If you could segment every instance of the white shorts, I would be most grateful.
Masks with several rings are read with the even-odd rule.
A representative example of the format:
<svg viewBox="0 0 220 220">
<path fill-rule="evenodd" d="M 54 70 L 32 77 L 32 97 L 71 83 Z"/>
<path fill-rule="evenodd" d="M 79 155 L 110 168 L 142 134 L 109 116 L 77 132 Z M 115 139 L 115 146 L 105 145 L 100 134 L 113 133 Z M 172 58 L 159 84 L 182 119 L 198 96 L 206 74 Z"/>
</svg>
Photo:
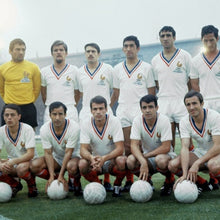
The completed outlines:
<svg viewBox="0 0 220 220">
<path fill-rule="evenodd" d="M 199 149 L 200 148 L 196 148 L 191 152 L 193 153 L 199 158 L 203 157 L 207 152 L 207 150 Z"/>
<path fill-rule="evenodd" d="M 87 119 L 92 117 L 91 111 L 90 107 L 83 107 L 80 112 L 79 114 L 79 118 L 80 124 L 82 120 L 85 121 L 83 120 L 87 120 Z M 110 106 L 108 106 L 108 109 L 107 114 L 113 115 L 113 114 L 112 110 Z"/>
<path fill-rule="evenodd" d="M 207 100 L 205 98 L 204 103 L 204 108 L 212 109 L 218 112 L 219 114 L 220 112 L 220 100 L 219 99 Z"/>
<path fill-rule="evenodd" d="M 140 108 L 139 104 L 138 104 L 134 106 L 118 105 L 116 112 L 117 117 L 120 119 L 122 127 L 123 128 L 132 126 L 133 121 L 136 116 L 140 114 L 142 114 Z"/>
<path fill-rule="evenodd" d="M 78 113 L 76 108 L 75 105 L 66 105 L 67 109 L 66 118 L 72 120 L 73 120 L 78 123 L 79 122 Z M 49 111 L 49 106 L 46 106 L 46 107 L 44 115 L 44 123 L 50 120 Z"/>
<path fill-rule="evenodd" d="M 185 106 L 184 101 L 183 99 L 176 99 L 166 98 L 168 99 L 163 98 L 162 99 L 158 99 L 158 105 L 159 107 L 158 112 L 159 112 L 165 115 L 169 118 L 170 122 L 174 122 L 179 123 L 182 117 L 183 117 L 187 114 L 187 110 Z"/>
</svg>

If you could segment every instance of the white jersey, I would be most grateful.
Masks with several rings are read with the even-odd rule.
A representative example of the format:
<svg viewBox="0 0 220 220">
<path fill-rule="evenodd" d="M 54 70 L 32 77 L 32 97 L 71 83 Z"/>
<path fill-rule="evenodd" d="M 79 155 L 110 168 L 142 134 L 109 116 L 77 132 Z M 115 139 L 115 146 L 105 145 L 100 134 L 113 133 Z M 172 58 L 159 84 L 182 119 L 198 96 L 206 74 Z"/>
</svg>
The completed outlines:
<svg viewBox="0 0 220 220">
<path fill-rule="evenodd" d="M 112 89 L 113 83 L 113 68 L 108 64 L 103 63 L 99 63 L 99 64 L 95 70 L 92 74 L 89 70 L 87 65 L 82 66 L 79 70 L 78 78 L 79 84 L 79 91 L 83 93 L 82 102 L 82 107 L 90 107 L 90 100 L 96 96 L 99 95 L 103 96 L 107 101 L 108 106 L 110 103 L 110 89 Z"/>
<path fill-rule="evenodd" d="M 142 144 L 142 149 L 144 154 L 154 150 L 160 146 L 161 146 L 162 142 L 170 140 L 171 142 L 172 138 L 172 134 L 171 129 L 170 122 L 167 116 L 161 114 L 157 114 L 157 119 L 152 129 L 149 129 L 149 128 L 143 116 L 144 115 L 138 115 L 134 120 L 132 125 L 130 139 L 137 140 L 141 140 Z"/>
<path fill-rule="evenodd" d="M 197 142 L 197 147 L 200 151 L 204 152 L 203 155 L 213 146 L 213 141 L 212 136 L 216 135 L 220 135 L 220 115 L 216 111 L 209 109 L 204 109 L 204 119 L 202 129 L 200 130 L 197 128 L 195 123 L 192 117 L 188 115 L 181 119 L 180 124 L 180 132 L 181 138 L 191 138 Z"/>
<path fill-rule="evenodd" d="M 155 79 L 159 84 L 159 91 L 157 95 L 159 99 L 162 98 L 166 98 L 170 97 L 179 99 L 183 99 L 185 95 L 188 91 L 188 87 L 187 85 L 192 64 L 191 55 L 187 52 L 181 49 L 177 49 L 173 56 L 172 56 L 170 60 L 167 60 L 164 56 L 163 52 L 161 52 L 155 56 L 152 60 L 152 66 Z"/>
<path fill-rule="evenodd" d="M 87 120 L 86 120 L 82 123 L 80 137 L 80 143 L 83 144 L 90 144 L 92 151 L 93 155 L 98 155 L 102 156 L 108 154 L 113 151 L 115 148 L 114 142 L 115 143 L 120 141 L 124 141 L 124 138 L 122 128 L 119 119 L 112 115 L 106 115 L 106 122 L 101 132 L 97 129 L 95 122 L 93 117 Z"/>
<path fill-rule="evenodd" d="M 66 105 L 75 105 L 74 90 L 78 90 L 78 84 L 77 79 L 78 71 L 77 67 L 67 64 L 66 65 L 63 70 L 59 73 L 55 70 L 54 65 L 52 65 L 42 68 L 41 73 L 41 86 L 46 87 L 46 100 L 45 105 L 48 106 L 53 102 L 58 101 L 62 102 Z"/>
<path fill-rule="evenodd" d="M 23 123 L 19 122 L 19 127 L 16 139 L 13 139 L 11 136 L 8 128 L 7 125 L 2 126 L 0 129 L 0 148 L 1 150 L 4 146 L 5 147 L 7 154 L 8 158 L 12 159 L 13 158 L 18 158 L 25 154 L 27 151 L 27 149 L 34 148 L 35 150 L 35 157 L 38 156 L 36 151 L 35 144 L 35 134 L 33 129 L 30 125 Z"/>
<path fill-rule="evenodd" d="M 119 89 L 120 89 L 120 91 L 118 103 L 124 105 L 129 106 L 134 105 L 138 105 L 140 100 L 143 96 L 148 94 L 148 90 L 147 89 L 155 86 L 155 83 L 152 71 L 151 65 L 147 63 L 140 60 L 138 62 L 130 72 L 128 69 L 126 63 L 126 61 L 120 63 L 116 65 L 114 70 L 113 87 Z"/>
<path fill-rule="evenodd" d="M 212 62 L 209 62 L 203 53 L 198 54 L 198 55 L 193 58 L 193 67 L 189 77 L 192 79 L 199 79 L 199 81 L 200 91 L 206 101 L 207 100 L 220 99 L 220 50 L 219 52 Z"/>
<path fill-rule="evenodd" d="M 79 155 L 79 130 L 80 132 L 79 125 L 74 121 L 72 121 L 68 119 L 66 119 L 65 126 L 62 134 L 58 137 L 55 133 L 52 122 L 47 122 L 41 127 L 40 132 L 40 133 L 42 144 L 43 149 L 52 149 L 53 151 L 53 157 L 57 159 L 58 161 L 63 160 L 65 153 L 65 149 L 68 148 L 74 148 L 73 157 L 77 152 Z"/>
</svg>

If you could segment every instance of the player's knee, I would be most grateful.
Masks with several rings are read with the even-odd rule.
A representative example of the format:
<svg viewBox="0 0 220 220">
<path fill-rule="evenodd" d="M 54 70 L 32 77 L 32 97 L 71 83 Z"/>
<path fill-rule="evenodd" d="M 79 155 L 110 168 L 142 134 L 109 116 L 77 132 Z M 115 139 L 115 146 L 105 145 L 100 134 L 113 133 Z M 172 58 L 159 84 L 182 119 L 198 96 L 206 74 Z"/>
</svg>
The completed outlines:
<svg viewBox="0 0 220 220">
<path fill-rule="evenodd" d="M 19 163 L 21 164 L 17 165 L 16 170 L 18 176 L 24 176 L 29 170 L 29 163 Z"/>
<path fill-rule="evenodd" d="M 127 159 L 126 164 L 127 162 L 127 166 L 129 170 L 133 170 L 135 168 L 135 164 L 136 160 L 134 156 L 132 155 L 130 155 Z"/>
<path fill-rule="evenodd" d="M 78 171 L 78 162 L 76 161 L 69 161 L 67 164 L 67 169 L 68 173 L 73 174 L 73 175 L 77 173 Z"/>
<path fill-rule="evenodd" d="M 80 159 L 79 164 L 78 163 L 79 170 L 81 174 L 86 174 L 88 171 L 88 162 L 84 159 Z"/>
<path fill-rule="evenodd" d="M 168 158 L 163 155 L 158 155 L 155 157 L 155 161 L 157 165 L 160 169 L 167 169 L 168 165 Z"/>
<path fill-rule="evenodd" d="M 36 160 L 32 160 L 30 163 L 30 170 L 32 173 L 36 173 L 43 169 L 43 165 L 44 165 L 43 161 L 40 159 L 34 159 Z"/>
<path fill-rule="evenodd" d="M 178 168 L 178 164 L 176 160 L 174 159 L 172 160 L 170 160 L 168 164 L 168 170 L 173 173 L 177 172 Z"/>
<path fill-rule="evenodd" d="M 210 172 L 214 174 L 217 174 L 220 170 L 220 163 L 216 160 L 214 159 L 210 159 L 207 164 L 207 166 Z"/>
<path fill-rule="evenodd" d="M 120 156 L 116 158 L 116 165 L 119 170 L 125 170 L 126 158 L 125 156 Z"/>
</svg>

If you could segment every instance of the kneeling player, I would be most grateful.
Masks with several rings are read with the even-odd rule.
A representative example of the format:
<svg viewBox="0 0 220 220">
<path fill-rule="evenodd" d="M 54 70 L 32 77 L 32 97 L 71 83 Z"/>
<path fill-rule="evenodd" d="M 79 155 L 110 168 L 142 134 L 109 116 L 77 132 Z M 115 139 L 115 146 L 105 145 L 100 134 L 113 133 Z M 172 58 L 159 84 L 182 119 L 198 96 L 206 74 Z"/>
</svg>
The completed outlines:
<svg viewBox="0 0 220 220">
<path fill-rule="evenodd" d="M 204 109 L 203 106 L 204 104 L 202 95 L 198 92 L 192 90 L 186 94 L 184 98 L 184 102 L 189 114 L 186 115 L 180 122 L 181 147 L 181 151 L 180 156 L 169 162 L 169 170 L 174 173 L 182 175 L 177 181 L 176 183 L 183 181 L 185 178 L 193 182 L 197 183 L 200 192 L 204 190 L 208 190 L 209 191 L 213 189 L 214 184 L 209 183 L 204 179 L 197 175 L 200 170 L 208 170 L 216 178 L 220 180 L 220 115 L 213 110 L 209 109 Z M 197 146 L 194 151 L 189 151 L 190 139 L 191 138 L 197 142 Z"/>
<path fill-rule="evenodd" d="M 49 110 L 51 121 L 46 123 L 40 128 L 40 133 L 42 144 L 44 151 L 44 156 L 32 161 L 31 165 L 31 169 L 33 173 L 40 177 L 48 180 L 46 188 L 50 185 L 52 181 L 56 178 L 63 183 L 67 192 L 68 186 L 67 182 L 64 178 L 65 171 L 67 170 L 69 175 L 69 185 L 74 184 L 75 195 L 80 195 L 81 191 L 80 176 L 78 168 L 78 162 L 80 158 L 79 153 L 79 127 L 77 123 L 68 119 L 65 119 L 67 108 L 63 103 L 59 102 L 54 102 L 49 106 Z"/>
<path fill-rule="evenodd" d="M 20 182 L 14 179 L 14 177 L 18 177 L 23 179 L 27 182 L 28 188 L 28 197 L 35 197 L 39 194 L 36 187 L 35 176 L 31 175 L 30 168 L 30 162 L 37 154 L 35 150 L 35 134 L 33 128 L 27 124 L 19 122 L 21 115 L 21 111 L 18 105 L 13 104 L 9 104 L 4 106 L 3 111 L 3 116 L 6 124 L 0 128 L 0 151 L 4 145 L 6 149 L 8 160 L 0 160 L 0 180 L 9 184 L 12 188 L 13 196 L 15 196 L 18 191 L 22 190 L 23 186 Z"/>
<path fill-rule="evenodd" d="M 171 194 L 173 185 L 175 180 L 173 175 L 168 170 L 168 162 L 177 155 L 172 151 L 171 142 L 172 138 L 171 127 L 169 120 L 167 116 L 157 113 L 158 107 L 157 102 L 157 98 L 153 95 L 147 95 L 142 97 L 140 101 L 140 106 L 142 113 L 135 118 L 132 125 L 131 134 L 131 150 L 132 154 L 128 157 L 127 162 L 127 166 L 131 171 L 139 176 L 139 179 L 147 180 L 153 185 L 151 180 L 151 176 L 158 171 L 167 177 L 161 189 L 161 196 L 169 195 Z M 140 140 L 142 144 L 142 149 L 140 149 Z"/>
<path fill-rule="evenodd" d="M 124 139 L 121 125 L 119 119 L 111 115 L 106 114 L 107 112 L 107 103 L 105 99 L 101 96 L 95 96 L 90 103 L 91 113 L 94 116 L 84 121 L 82 121 L 80 137 L 80 153 L 82 158 L 79 163 L 80 172 L 88 181 L 93 182 L 97 182 L 102 183 L 97 176 L 104 173 L 109 173 L 117 177 L 114 183 L 114 189 L 113 196 L 120 196 L 120 190 L 121 182 L 126 174 L 125 169 L 126 156 L 122 156 L 124 151 Z"/>
</svg>

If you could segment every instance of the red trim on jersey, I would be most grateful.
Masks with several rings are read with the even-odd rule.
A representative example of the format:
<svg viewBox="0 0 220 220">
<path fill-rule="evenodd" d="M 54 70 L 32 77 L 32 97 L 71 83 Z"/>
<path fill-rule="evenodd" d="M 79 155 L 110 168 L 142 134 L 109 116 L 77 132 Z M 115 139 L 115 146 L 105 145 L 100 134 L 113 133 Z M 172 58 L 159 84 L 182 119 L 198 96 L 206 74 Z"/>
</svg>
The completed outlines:
<svg viewBox="0 0 220 220">
<path fill-rule="evenodd" d="M 98 137 L 102 140 L 104 136 L 107 129 L 109 119 L 109 115 L 106 115 L 106 121 L 103 128 L 101 132 L 97 129 L 94 118 L 92 116 L 91 121 L 91 123 L 94 130 Z"/>
<path fill-rule="evenodd" d="M 201 137 L 205 136 L 204 135 L 206 126 L 207 120 L 208 109 L 204 109 L 205 117 L 203 121 L 202 129 L 200 130 L 198 129 L 192 117 L 190 115 L 189 120 L 191 125 L 194 131 Z"/>
<path fill-rule="evenodd" d="M 50 68 L 55 77 L 59 80 L 63 74 L 67 71 L 70 66 L 69 64 L 66 64 L 64 68 L 63 67 L 63 71 L 62 69 L 60 73 L 57 72 L 54 66 L 55 65 L 51 65 L 51 67 Z"/>
<path fill-rule="evenodd" d="M 156 129 L 157 119 L 158 121 L 159 114 L 157 114 L 157 117 L 153 127 L 151 130 L 149 129 L 147 124 L 145 120 L 143 114 L 142 116 L 142 120 L 143 126 L 145 130 L 149 135 L 151 138 L 153 137 Z"/>
<path fill-rule="evenodd" d="M 99 63 L 99 64 L 96 69 L 95 69 L 93 73 L 90 72 L 87 66 L 88 65 L 84 65 L 84 70 L 90 78 L 92 80 L 99 71 L 101 68 L 103 64 L 104 63 Z"/>
<path fill-rule="evenodd" d="M 15 146 L 16 146 L 18 142 L 21 135 L 21 131 L 22 129 L 23 123 L 20 123 L 19 121 L 19 126 L 17 135 L 15 140 L 14 141 L 10 134 L 9 130 L 7 126 L 5 126 L 5 129 L 6 135 L 10 142 Z"/>
<path fill-rule="evenodd" d="M 67 122 L 65 126 L 60 139 L 58 139 L 56 134 L 53 128 L 52 122 L 50 122 L 50 130 L 52 135 L 57 142 L 58 144 L 62 144 L 61 143 L 64 138 L 68 128 L 70 122 L 69 119 L 66 119 Z"/>
<path fill-rule="evenodd" d="M 142 62 L 140 59 L 138 62 L 130 72 L 127 67 L 126 62 L 123 62 L 122 64 L 125 71 L 128 77 L 130 78 L 133 74 L 140 66 L 142 63 Z"/>
<path fill-rule="evenodd" d="M 173 56 L 172 56 L 170 60 L 167 60 L 164 56 L 162 51 L 160 54 L 160 56 L 164 63 L 169 67 L 173 62 L 178 55 L 180 53 L 181 49 L 177 49 Z"/>
<path fill-rule="evenodd" d="M 204 53 L 202 53 L 202 58 L 205 63 L 208 67 L 209 69 L 213 69 L 212 68 L 219 59 L 220 55 L 220 51 L 219 51 L 215 58 L 211 61 L 213 62 L 209 62 Z"/>
</svg>

